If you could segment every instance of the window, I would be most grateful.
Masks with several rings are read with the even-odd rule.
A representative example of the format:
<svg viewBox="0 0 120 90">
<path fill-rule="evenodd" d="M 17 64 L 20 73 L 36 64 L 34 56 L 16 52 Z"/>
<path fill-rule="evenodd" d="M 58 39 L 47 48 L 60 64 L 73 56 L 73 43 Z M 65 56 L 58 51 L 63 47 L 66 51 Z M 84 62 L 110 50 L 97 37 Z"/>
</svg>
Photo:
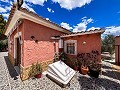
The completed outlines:
<svg viewBox="0 0 120 90">
<path fill-rule="evenodd" d="M 66 41 L 65 42 L 64 51 L 68 54 L 76 54 L 77 52 L 76 48 L 77 50 L 77 41 L 75 40 L 68 40 Z"/>
<path fill-rule="evenodd" d="M 67 43 L 67 53 L 70 54 L 74 54 L 75 52 L 75 43 Z"/>
</svg>

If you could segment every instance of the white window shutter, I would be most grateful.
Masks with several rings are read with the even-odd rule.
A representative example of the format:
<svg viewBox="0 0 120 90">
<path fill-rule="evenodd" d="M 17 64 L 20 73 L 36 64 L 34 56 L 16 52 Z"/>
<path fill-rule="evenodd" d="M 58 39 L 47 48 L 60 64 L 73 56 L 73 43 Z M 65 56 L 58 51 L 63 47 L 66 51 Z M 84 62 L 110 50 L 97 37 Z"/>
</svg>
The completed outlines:
<svg viewBox="0 0 120 90">
<path fill-rule="evenodd" d="M 63 48 L 63 40 L 61 38 L 59 41 L 59 48 Z"/>
</svg>

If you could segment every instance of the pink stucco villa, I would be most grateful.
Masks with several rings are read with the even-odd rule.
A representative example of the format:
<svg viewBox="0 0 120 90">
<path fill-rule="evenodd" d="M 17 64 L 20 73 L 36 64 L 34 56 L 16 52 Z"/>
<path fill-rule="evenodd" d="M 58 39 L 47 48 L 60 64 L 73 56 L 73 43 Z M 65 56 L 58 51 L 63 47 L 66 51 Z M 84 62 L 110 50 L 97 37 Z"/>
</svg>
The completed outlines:
<svg viewBox="0 0 120 90">
<path fill-rule="evenodd" d="M 19 10 L 17 10 L 15 3 L 11 9 L 11 10 L 8 21 L 6 27 L 6 31 L 5 33 L 8 37 L 8 55 L 11 62 L 14 66 L 18 66 L 20 69 L 20 75 L 23 80 L 27 79 L 28 77 L 29 68 L 31 67 L 32 63 L 36 63 L 37 62 L 41 63 L 44 72 L 46 70 L 49 64 L 53 62 L 53 60 L 55 52 L 63 51 L 69 55 L 71 57 L 73 57 L 77 55 L 77 53 L 83 53 L 90 52 L 93 50 L 97 50 L 100 54 L 101 52 L 101 33 L 105 32 L 103 31 L 105 30 L 99 29 L 93 30 L 76 33 L 74 33 L 52 22 L 45 19 L 44 19 L 36 14 L 27 10 L 23 8 L 22 8 Z M 99 53 L 99 60 L 101 60 L 101 57 Z"/>
</svg>

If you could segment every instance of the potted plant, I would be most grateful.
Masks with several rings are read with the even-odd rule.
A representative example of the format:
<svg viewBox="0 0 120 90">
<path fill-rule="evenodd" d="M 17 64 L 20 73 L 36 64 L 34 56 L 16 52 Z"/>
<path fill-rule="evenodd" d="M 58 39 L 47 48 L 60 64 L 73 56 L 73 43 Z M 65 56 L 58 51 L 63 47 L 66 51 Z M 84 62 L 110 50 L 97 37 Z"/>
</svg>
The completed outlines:
<svg viewBox="0 0 120 90">
<path fill-rule="evenodd" d="M 93 61 L 90 65 L 89 68 L 89 72 L 90 76 L 97 78 L 98 78 L 101 70 L 101 64 L 96 62 L 97 61 Z"/>
<path fill-rule="evenodd" d="M 87 60 L 86 62 L 83 58 L 81 68 L 81 73 L 85 75 L 87 74 L 89 70 L 87 64 Z"/>
<path fill-rule="evenodd" d="M 78 71 L 78 63 L 77 59 L 74 59 L 72 60 L 73 64 L 73 69 L 76 71 Z"/>
<path fill-rule="evenodd" d="M 84 74 L 84 75 L 88 73 L 89 69 L 88 68 L 87 58 L 86 60 L 84 56 L 86 54 L 83 53 L 79 54 L 78 52 L 77 58 L 79 67 L 78 69 L 80 73 Z"/>
<path fill-rule="evenodd" d="M 36 67 L 33 63 L 32 65 L 29 72 L 29 77 L 34 77 L 32 76 L 36 75 Z"/>
<path fill-rule="evenodd" d="M 41 78 L 42 73 L 42 69 L 40 65 L 39 63 L 38 65 L 38 61 L 36 64 L 32 64 L 29 74 L 29 77 Z"/>
<path fill-rule="evenodd" d="M 66 63 L 70 60 L 69 59 L 66 53 L 65 52 L 61 52 L 59 56 L 59 59 L 65 63 L 68 64 Z"/>
<path fill-rule="evenodd" d="M 42 74 L 42 69 L 39 63 L 37 61 L 36 66 L 36 73 L 35 77 L 37 78 L 41 78 Z"/>
<path fill-rule="evenodd" d="M 56 62 L 60 60 L 59 57 L 60 57 L 59 53 L 55 53 L 54 58 L 54 62 Z"/>
</svg>

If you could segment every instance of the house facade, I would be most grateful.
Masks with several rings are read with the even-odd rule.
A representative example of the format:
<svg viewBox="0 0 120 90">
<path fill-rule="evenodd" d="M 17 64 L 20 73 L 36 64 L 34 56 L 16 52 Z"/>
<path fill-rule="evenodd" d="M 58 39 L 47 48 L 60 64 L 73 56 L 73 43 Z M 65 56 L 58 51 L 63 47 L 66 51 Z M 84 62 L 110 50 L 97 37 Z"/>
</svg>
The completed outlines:
<svg viewBox="0 0 120 90">
<path fill-rule="evenodd" d="M 116 36 L 115 39 L 115 63 L 118 65 L 120 65 L 120 36 Z"/>
<path fill-rule="evenodd" d="M 105 31 L 100 29 L 100 30 L 95 29 L 97 30 L 91 31 L 93 30 L 89 31 L 85 31 L 80 33 L 75 33 L 61 36 L 62 40 L 63 38 L 64 43 L 64 47 L 63 51 L 68 54 L 69 57 L 74 58 L 76 57 L 78 53 L 81 54 L 81 53 L 85 54 L 89 54 L 87 53 L 91 54 L 93 52 L 97 52 L 97 56 L 96 56 L 99 62 L 101 62 L 101 54 L 100 56 L 101 52 L 101 33 L 102 33 Z"/>
<path fill-rule="evenodd" d="M 44 19 L 33 13 L 28 11 L 27 10 L 22 8 L 19 10 L 18 11 L 16 5 L 13 5 L 12 9 L 11 10 L 9 18 L 7 23 L 6 30 L 5 34 L 8 36 L 8 54 L 9 58 L 14 66 L 18 66 L 20 68 L 21 78 L 23 79 L 27 79 L 28 77 L 29 67 L 31 67 L 32 63 L 41 62 L 42 64 L 43 71 L 46 70 L 48 65 L 53 62 L 54 54 L 56 52 L 58 52 L 58 40 L 55 40 L 50 37 L 59 36 L 63 34 L 70 33 L 70 31 L 63 28 L 57 25 L 56 24 Z"/>
<path fill-rule="evenodd" d="M 43 71 L 47 70 L 48 65 L 52 63 L 54 58 L 54 54 L 57 52 L 66 52 L 69 56 L 70 57 L 74 57 L 78 54 L 76 53 L 87 53 L 93 51 L 91 50 L 96 50 L 100 53 L 101 52 L 101 33 L 103 33 L 105 31 L 101 29 L 100 30 L 88 31 L 77 33 L 73 33 L 70 31 L 57 25 L 54 23 L 43 18 L 32 12 L 30 12 L 24 8 L 22 8 L 19 10 L 17 10 L 17 5 L 16 7 L 15 3 L 11 9 L 10 15 L 6 26 L 6 31 L 5 33 L 8 37 L 8 55 L 10 60 L 14 67 L 15 66 L 16 66 L 20 68 L 20 75 L 22 80 L 24 80 L 28 78 L 30 76 L 28 76 L 30 68 L 33 63 L 41 63 L 41 64 Z M 101 58 L 100 54 L 99 55 L 98 56 L 100 62 Z"/>
</svg>

